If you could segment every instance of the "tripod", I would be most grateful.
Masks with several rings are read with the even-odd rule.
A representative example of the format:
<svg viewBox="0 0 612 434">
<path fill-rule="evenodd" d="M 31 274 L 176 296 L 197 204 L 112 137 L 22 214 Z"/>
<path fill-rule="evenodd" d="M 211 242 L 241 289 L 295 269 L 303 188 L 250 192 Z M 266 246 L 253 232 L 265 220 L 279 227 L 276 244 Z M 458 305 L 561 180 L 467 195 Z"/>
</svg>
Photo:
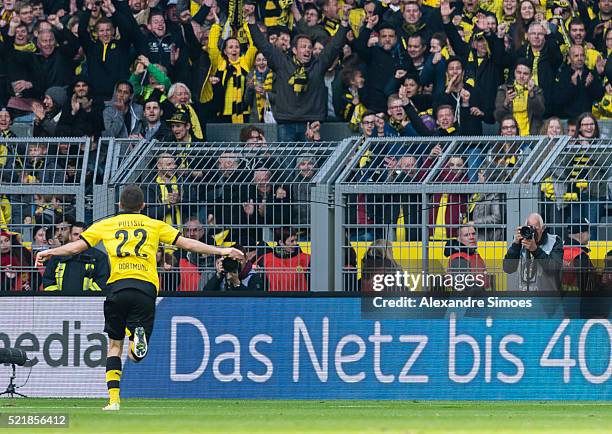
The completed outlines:
<svg viewBox="0 0 612 434">
<path fill-rule="evenodd" d="M 16 391 L 17 388 L 14 382 L 14 381 L 16 377 L 15 369 L 16 371 L 15 364 L 11 364 L 12 368 L 12 373 L 9 380 L 9 384 L 4 392 L 0 393 L 0 396 L 5 395 L 5 394 L 13 398 L 14 396 L 15 395 L 26 398 L 27 396 Z"/>
</svg>

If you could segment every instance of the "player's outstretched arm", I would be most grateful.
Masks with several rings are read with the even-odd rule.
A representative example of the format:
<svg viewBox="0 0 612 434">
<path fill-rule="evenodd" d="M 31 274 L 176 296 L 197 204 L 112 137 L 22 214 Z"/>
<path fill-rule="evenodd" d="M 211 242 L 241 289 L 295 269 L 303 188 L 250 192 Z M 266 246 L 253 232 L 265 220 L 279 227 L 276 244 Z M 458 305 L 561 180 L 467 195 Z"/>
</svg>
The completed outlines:
<svg viewBox="0 0 612 434">
<path fill-rule="evenodd" d="M 201 254 L 213 255 L 228 256 L 234 259 L 243 259 L 244 255 L 240 250 L 233 248 L 222 248 L 206 244 L 199 241 L 184 237 L 179 236 L 175 244 L 177 247 Z"/>
<path fill-rule="evenodd" d="M 74 255 L 82 252 L 88 249 L 89 245 L 85 241 L 81 240 L 78 240 L 59 247 L 39 252 L 36 256 L 36 260 L 35 262 L 37 267 L 42 267 L 45 261 L 50 258 L 54 256 L 63 256 Z"/>
</svg>

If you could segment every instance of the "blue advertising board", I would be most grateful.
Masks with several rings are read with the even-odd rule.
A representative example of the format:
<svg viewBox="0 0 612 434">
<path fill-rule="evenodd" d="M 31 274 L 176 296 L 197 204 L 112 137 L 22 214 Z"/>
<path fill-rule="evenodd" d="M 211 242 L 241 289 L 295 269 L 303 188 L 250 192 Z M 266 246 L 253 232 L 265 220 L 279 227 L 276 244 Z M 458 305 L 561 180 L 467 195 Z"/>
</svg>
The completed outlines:
<svg viewBox="0 0 612 434">
<path fill-rule="evenodd" d="M 164 298 L 159 300 L 149 356 L 139 364 L 125 363 L 121 394 L 125 397 L 178 398 L 338 399 L 433 399 L 486 400 L 499 399 L 612 400 L 612 325 L 608 319 L 525 319 L 467 318 L 450 314 L 440 319 L 363 319 L 360 298 L 229 297 L 195 298 Z"/>
</svg>

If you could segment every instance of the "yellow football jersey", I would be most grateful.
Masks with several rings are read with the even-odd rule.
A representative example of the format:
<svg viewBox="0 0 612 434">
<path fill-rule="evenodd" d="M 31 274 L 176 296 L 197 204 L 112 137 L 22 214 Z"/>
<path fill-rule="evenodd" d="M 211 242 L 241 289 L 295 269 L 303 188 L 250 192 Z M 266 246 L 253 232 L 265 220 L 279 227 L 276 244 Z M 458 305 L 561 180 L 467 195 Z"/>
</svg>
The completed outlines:
<svg viewBox="0 0 612 434">
<path fill-rule="evenodd" d="M 91 247 L 102 241 L 108 254 L 110 265 L 110 276 L 108 280 L 108 284 L 112 291 L 125 288 L 132 288 L 139 289 L 156 294 L 159 287 L 156 256 L 160 242 L 167 244 L 175 244 L 180 234 L 179 231 L 166 223 L 139 213 L 121 213 L 115 216 L 102 220 L 94 224 L 81 234 L 81 238 Z"/>
</svg>

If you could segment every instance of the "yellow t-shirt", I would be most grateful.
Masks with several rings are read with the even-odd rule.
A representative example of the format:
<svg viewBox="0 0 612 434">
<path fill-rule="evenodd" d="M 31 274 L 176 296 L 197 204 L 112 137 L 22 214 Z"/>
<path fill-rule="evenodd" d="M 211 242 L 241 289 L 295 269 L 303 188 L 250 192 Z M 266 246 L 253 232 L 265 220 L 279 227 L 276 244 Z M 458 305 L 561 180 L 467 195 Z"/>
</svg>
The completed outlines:
<svg viewBox="0 0 612 434">
<path fill-rule="evenodd" d="M 175 244 L 180 234 L 179 231 L 166 223 L 139 213 L 122 213 L 115 216 L 105 219 L 94 224 L 79 236 L 91 247 L 102 241 L 108 254 L 110 265 L 110 276 L 107 283 L 112 290 L 131 288 L 142 290 L 152 295 L 156 295 L 159 287 L 156 256 L 160 242 L 167 244 Z"/>
</svg>

